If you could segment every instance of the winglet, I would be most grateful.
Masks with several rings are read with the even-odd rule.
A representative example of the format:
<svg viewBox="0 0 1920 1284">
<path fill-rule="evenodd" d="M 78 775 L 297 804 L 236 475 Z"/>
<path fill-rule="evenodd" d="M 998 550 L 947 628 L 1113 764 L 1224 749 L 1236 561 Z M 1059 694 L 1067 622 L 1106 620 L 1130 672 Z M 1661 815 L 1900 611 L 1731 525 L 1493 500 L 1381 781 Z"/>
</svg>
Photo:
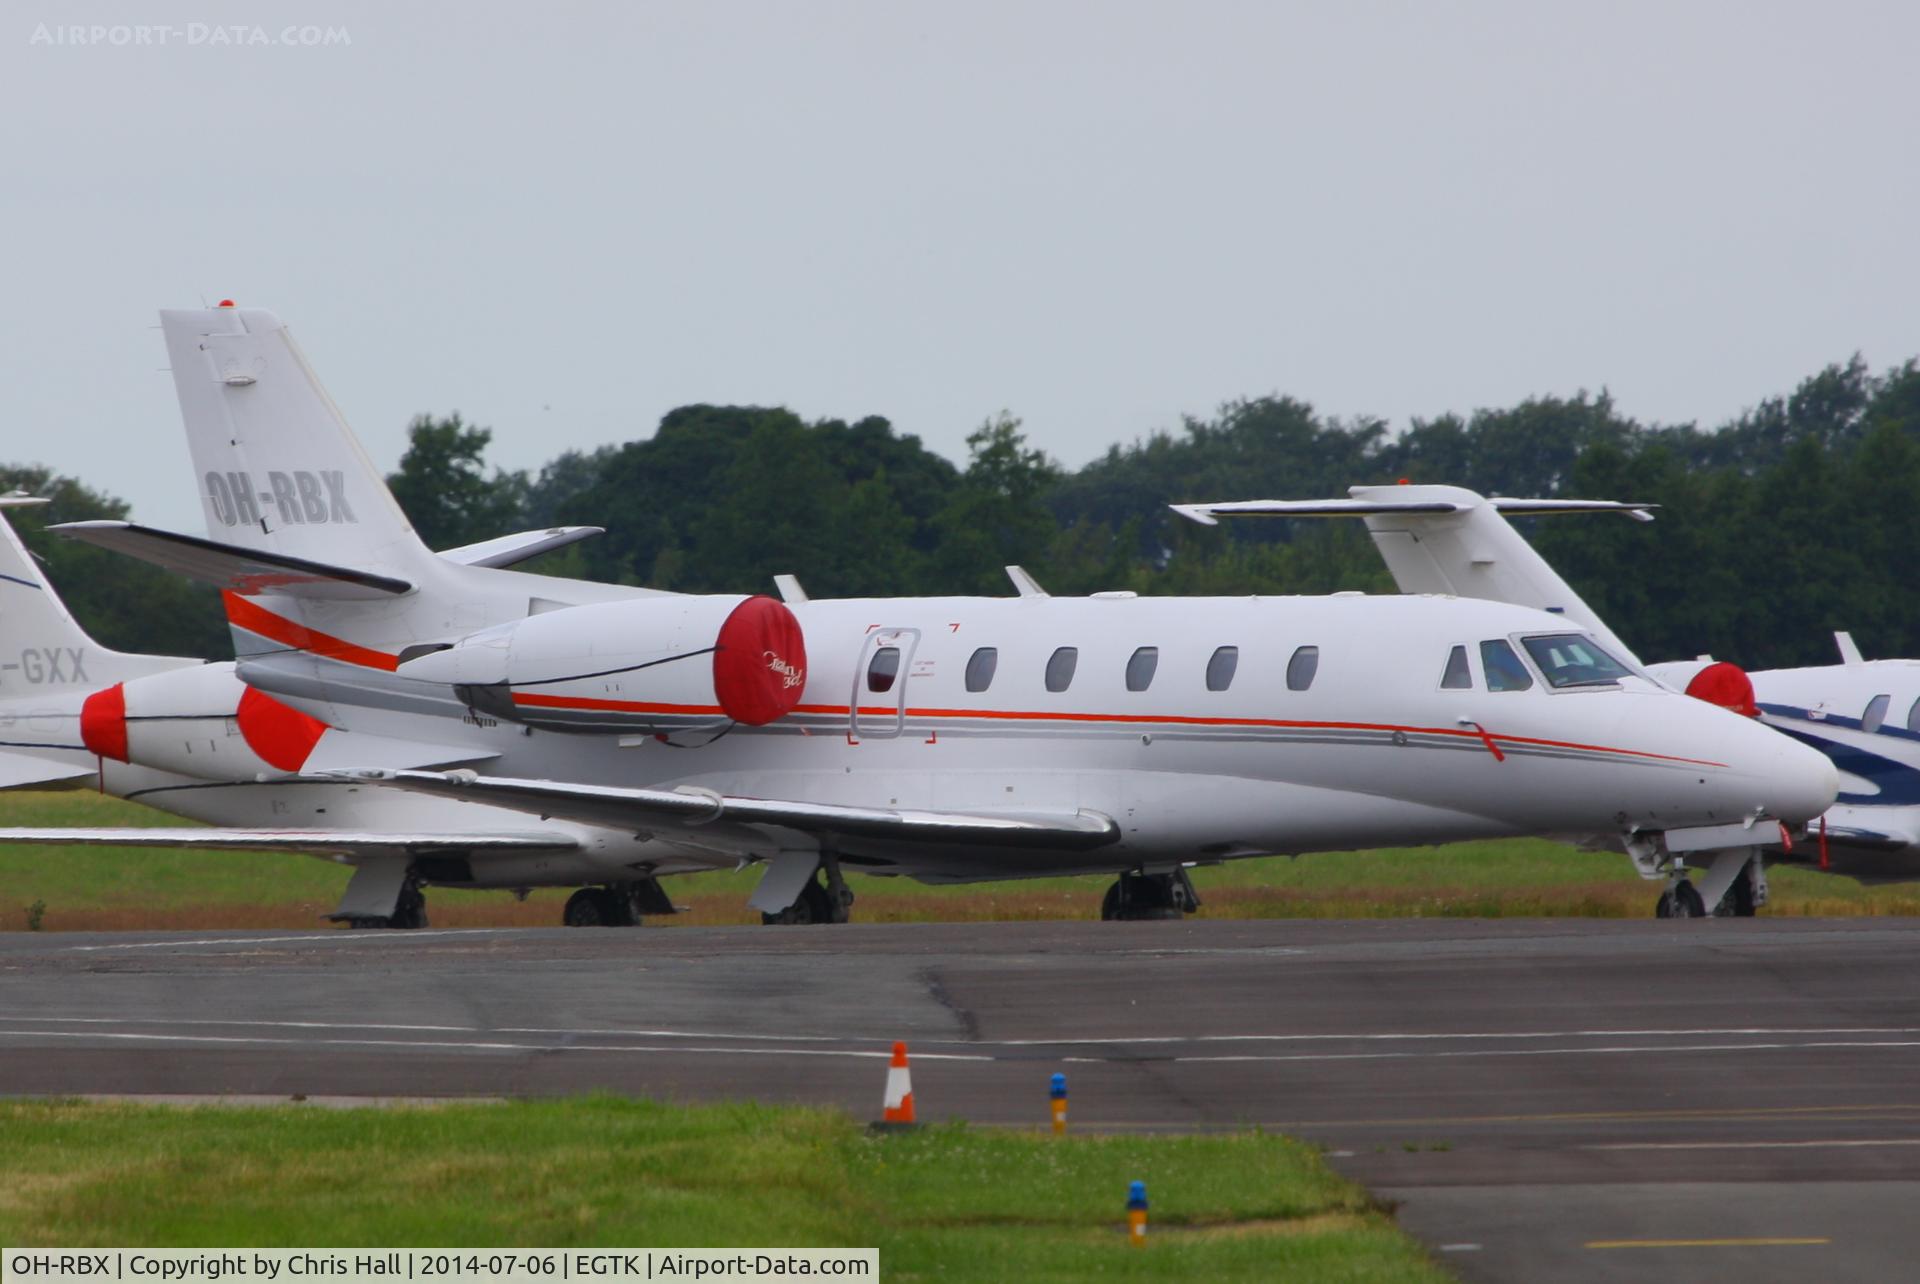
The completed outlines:
<svg viewBox="0 0 1920 1284">
<path fill-rule="evenodd" d="M 810 600 L 805 590 L 795 575 L 789 574 L 776 574 L 773 579 L 783 602 L 790 605 L 805 603 Z"/>
<path fill-rule="evenodd" d="M 1834 638 L 1844 666 L 1863 665 L 1865 660 L 1849 631 L 1835 631 Z"/>
<path fill-rule="evenodd" d="M 1050 596 L 1031 574 L 1019 565 L 1009 565 L 1003 568 L 1011 581 L 1019 597 L 1024 598 L 1045 598 Z"/>
</svg>

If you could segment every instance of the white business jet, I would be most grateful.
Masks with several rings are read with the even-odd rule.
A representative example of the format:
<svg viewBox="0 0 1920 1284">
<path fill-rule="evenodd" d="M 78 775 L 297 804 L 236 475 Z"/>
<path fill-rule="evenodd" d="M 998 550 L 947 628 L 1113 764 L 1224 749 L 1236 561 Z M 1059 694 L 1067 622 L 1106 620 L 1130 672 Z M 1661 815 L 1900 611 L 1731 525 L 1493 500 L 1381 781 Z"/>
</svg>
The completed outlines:
<svg viewBox="0 0 1920 1284">
<path fill-rule="evenodd" d="M 809 600 L 789 581 L 786 602 L 742 595 L 678 595 L 498 570 L 533 535 L 444 556 L 422 546 L 284 328 L 270 313 L 228 307 L 161 314 L 210 535 L 191 537 L 113 521 L 75 524 L 62 531 L 223 587 L 242 680 L 342 742 L 432 746 L 446 770 L 337 756 L 294 764 L 262 783 L 318 776 L 519 812 L 536 833 L 567 822 L 629 835 L 636 879 L 693 859 L 765 862 L 753 903 L 770 921 L 844 921 L 850 902 L 844 869 L 949 883 L 1107 871 L 1106 917 L 1167 916 L 1196 905 L 1186 867 L 1251 856 L 1534 833 L 1603 831 L 1637 843 L 1729 845 L 1817 815 L 1833 800 L 1834 772 L 1824 757 L 1739 716 L 1667 690 L 1579 623 L 1541 610 L 1444 596 L 1215 598 L 1048 597 L 1022 575 L 1018 597 Z M 354 882 L 407 891 L 440 879 L 396 854 L 363 859 Z M 488 857 L 476 849 L 465 862 L 477 883 Z"/>
<path fill-rule="evenodd" d="M 1749 673 L 1711 657 L 1649 665 L 1646 670 L 1672 689 L 1759 720 L 1824 752 L 1838 768 L 1839 803 L 1819 818 L 1800 844 L 1787 835 L 1711 852 L 1668 835 L 1664 842 L 1637 836 L 1628 849 L 1642 875 L 1669 883 L 1655 908 L 1658 915 L 1749 914 L 1767 898 L 1762 852 L 1865 878 L 1920 878 L 1920 661 L 1865 661 L 1844 633 L 1840 666 Z M 1354 486 L 1345 500 L 1262 500 L 1174 505 L 1176 512 L 1205 524 L 1238 517 L 1361 518 L 1403 594 L 1452 594 L 1544 610 L 1565 619 L 1627 662 L 1638 665 L 1633 653 L 1509 523 L 1506 517 L 1613 511 L 1650 522 L 1650 505 L 1586 501 L 1489 498 L 1455 486 Z M 1688 867 L 1709 860 L 1706 877 L 1695 888 Z"/>
</svg>

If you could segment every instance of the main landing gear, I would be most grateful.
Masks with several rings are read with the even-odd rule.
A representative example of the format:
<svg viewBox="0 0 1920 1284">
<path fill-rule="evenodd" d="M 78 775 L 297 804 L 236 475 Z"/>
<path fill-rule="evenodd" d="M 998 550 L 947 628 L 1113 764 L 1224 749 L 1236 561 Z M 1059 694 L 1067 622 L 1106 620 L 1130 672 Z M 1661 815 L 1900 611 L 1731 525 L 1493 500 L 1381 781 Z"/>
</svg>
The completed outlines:
<svg viewBox="0 0 1920 1284">
<path fill-rule="evenodd" d="M 1710 909 L 1705 895 L 1688 876 L 1689 871 L 1682 861 L 1675 860 L 1668 887 L 1656 901 L 1655 917 L 1662 918 L 1753 917 L 1765 898 L 1765 870 L 1757 854 L 1740 863 L 1726 882 L 1716 860 L 1704 879 L 1708 892 L 1718 893 Z M 1721 853 L 1719 859 L 1732 861 L 1729 853 Z"/>
<path fill-rule="evenodd" d="M 348 929 L 362 930 L 377 929 L 419 929 L 429 927 L 429 922 L 424 895 L 418 880 L 409 874 L 404 884 L 392 914 L 387 916 L 355 915 L 346 918 Z"/>
<path fill-rule="evenodd" d="M 640 925 L 644 915 L 678 913 L 656 878 L 611 884 L 603 887 L 584 887 L 572 893 L 563 910 L 563 923 L 569 927 L 631 927 Z"/>
<path fill-rule="evenodd" d="M 1177 920 L 1199 908 L 1200 900 L 1185 869 L 1180 868 L 1169 874 L 1130 873 L 1121 875 L 1109 888 L 1102 901 L 1101 914 L 1103 921 L 1150 920 Z"/>
<path fill-rule="evenodd" d="M 826 878 L 824 884 L 817 875 L 805 883 L 795 901 L 785 909 L 775 913 L 762 912 L 763 925 L 793 925 L 843 923 L 849 922 L 854 895 L 841 877 L 838 860 L 823 861 Z"/>
</svg>

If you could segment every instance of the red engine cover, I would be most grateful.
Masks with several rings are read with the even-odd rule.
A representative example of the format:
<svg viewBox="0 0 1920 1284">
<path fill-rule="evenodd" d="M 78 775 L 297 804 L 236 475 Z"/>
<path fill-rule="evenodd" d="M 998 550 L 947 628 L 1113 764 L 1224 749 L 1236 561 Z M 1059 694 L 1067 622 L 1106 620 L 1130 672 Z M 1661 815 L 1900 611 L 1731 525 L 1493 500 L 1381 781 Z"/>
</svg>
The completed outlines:
<svg viewBox="0 0 1920 1284">
<path fill-rule="evenodd" d="M 742 601 L 725 619 L 716 639 L 713 667 L 714 688 L 724 712 L 735 721 L 751 726 L 766 725 L 792 710 L 800 700 L 805 684 L 807 662 L 803 635 L 798 620 L 784 604 L 762 595 Z"/>
<path fill-rule="evenodd" d="M 1758 717 L 1759 713 L 1751 680 L 1745 671 L 1738 666 L 1728 662 L 1716 662 L 1706 666 L 1695 675 L 1686 688 L 1685 694 L 1732 710 L 1749 717 Z"/>
<path fill-rule="evenodd" d="M 97 756 L 127 762 L 129 748 L 124 684 L 116 684 L 90 694 L 83 703 L 79 720 L 82 743 Z"/>
<path fill-rule="evenodd" d="M 245 742 L 260 758 L 281 771 L 298 772 L 328 727 L 325 723 L 278 701 L 253 687 L 247 687 L 238 703 L 236 718 Z"/>
</svg>

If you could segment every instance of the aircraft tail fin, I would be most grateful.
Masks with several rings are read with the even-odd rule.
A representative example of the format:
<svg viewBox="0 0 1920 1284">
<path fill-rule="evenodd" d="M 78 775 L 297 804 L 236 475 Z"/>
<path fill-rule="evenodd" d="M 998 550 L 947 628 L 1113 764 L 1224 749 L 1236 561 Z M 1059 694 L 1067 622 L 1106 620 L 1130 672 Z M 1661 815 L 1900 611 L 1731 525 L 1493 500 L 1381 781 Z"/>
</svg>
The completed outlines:
<svg viewBox="0 0 1920 1284">
<path fill-rule="evenodd" d="M 1651 505 L 1606 501 L 1487 498 L 1465 488 L 1427 485 L 1352 486 L 1348 500 L 1260 501 L 1174 505 L 1176 512 L 1206 525 L 1233 516 L 1345 517 L 1362 519 L 1402 593 L 1436 593 L 1523 605 L 1564 616 L 1619 657 L 1638 662 L 1633 652 L 1509 523 L 1506 514 L 1531 516 L 1575 513 L 1620 512 L 1641 521 L 1652 521 Z"/>
<path fill-rule="evenodd" d="M 74 619 L 4 513 L 4 509 L 46 502 L 33 497 L 0 495 L 0 701 L 45 696 L 62 690 L 93 689 L 152 673 L 200 664 L 200 659 L 124 653 L 99 645 Z"/>
<path fill-rule="evenodd" d="M 422 582 L 432 558 L 283 323 L 268 311 L 224 305 L 211 309 L 162 311 L 161 321 L 210 537 L 239 547 L 319 563 L 345 565 L 415 583 Z"/>
</svg>

